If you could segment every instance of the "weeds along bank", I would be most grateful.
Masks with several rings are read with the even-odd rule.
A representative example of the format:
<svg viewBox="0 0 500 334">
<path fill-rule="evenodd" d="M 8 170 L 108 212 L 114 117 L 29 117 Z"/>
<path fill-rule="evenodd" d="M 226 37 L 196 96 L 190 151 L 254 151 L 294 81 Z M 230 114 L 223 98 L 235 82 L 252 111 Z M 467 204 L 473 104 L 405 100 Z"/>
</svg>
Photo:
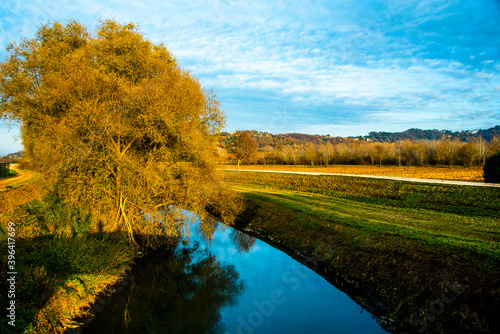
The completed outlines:
<svg viewBox="0 0 500 334">
<path fill-rule="evenodd" d="M 56 196 L 40 189 L 36 183 L 28 183 L 23 186 L 0 193 L 0 243 L 2 257 L 0 273 L 1 308 L 5 311 L 12 301 L 15 301 L 14 322 L 4 314 L 0 321 L 0 333 L 62 333 L 64 329 L 78 326 L 73 319 L 95 311 L 91 307 L 100 293 L 120 281 L 132 264 L 135 253 L 128 244 L 126 235 L 119 234 L 101 233 L 89 214 L 75 209 L 65 204 Z M 4 292 L 12 290 L 9 280 L 14 276 L 15 280 L 14 296 L 9 296 Z M 15 267 L 16 275 L 7 275 L 11 264 Z M 14 258 L 8 259 L 8 250 L 14 250 Z M 11 243 L 15 239 L 14 247 L 8 247 Z"/>
<path fill-rule="evenodd" d="M 226 172 L 226 180 L 246 198 L 247 210 L 240 215 L 239 228 L 257 234 L 290 251 L 316 261 L 321 273 L 342 285 L 353 288 L 354 293 L 363 292 L 357 300 L 361 304 L 379 301 L 385 306 L 378 308 L 396 333 L 496 333 L 500 327 L 496 311 L 500 305 L 500 254 L 499 189 L 404 183 L 399 181 L 342 177 L 240 172 Z"/>
</svg>

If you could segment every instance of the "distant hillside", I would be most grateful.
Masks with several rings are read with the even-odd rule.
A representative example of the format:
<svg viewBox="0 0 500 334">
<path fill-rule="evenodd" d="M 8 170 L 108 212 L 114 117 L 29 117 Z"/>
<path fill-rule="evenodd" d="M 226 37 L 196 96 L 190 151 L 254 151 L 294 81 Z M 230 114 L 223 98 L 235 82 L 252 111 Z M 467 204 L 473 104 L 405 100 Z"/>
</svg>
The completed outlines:
<svg viewBox="0 0 500 334">
<path fill-rule="evenodd" d="M 310 144 L 317 145 L 324 144 L 328 142 L 332 144 L 338 144 L 343 142 L 347 142 L 353 140 L 349 138 L 334 137 L 319 135 L 313 135 L 297 133 L 273 134 L 266 132 L 261 132 L 254 130 L 248 130 L 251 136 L 257 143 L 259 148 L 263 148 L 268 146 L 274 148 L 289 145 L 305 145 Z M 234 136 L 235 132 L 222 132 L 219 141 L 222 144 L 227 145 Z"/>
<path fill-rule="evenodd" d="M 448 130 L 423 130 L 414 128 L 401 132 L 370 132 L 368 136 L 362 138 L 368 138 L 374 141 L 378 141 L 393 142 L 406 139 L 415 140 L 437 140 L 443 137 L 450 139 L 454 139 L 456 138 L 463 142 L 466 142 L 473 138 L 482 138 L 487 141 L 491 141 L 492 138 L 496 136 L 500 136 L 500 126 L 496 126 L 485 130 L 477 130 L 469 131 L 471 130 L 453 132 Z"/>
<path fill-rule="evenodd" d="M 17 160 L 22 157 L 22 153 L 20 150 L 19 152 L 11 153 L 2 157 L 0 157 L 0 161 L 3 162 L 11 162 Z"/>
<path fill-rule="evenodd" d="M 495 137 L 500 138 L 500 125 L 492 128 L 484 130 L 467 130 L 454 132 L 447 130 L 423 130 L 414 128 L 401 132 L 370 132 L 367 136 L 349 137 L 335 137 L 328 135 L 313 135 L 297 133 L 275 134 L 253 130 L 249 130 L 251 137 L 257 141 L 259 149 L 267 146 L 275 148 L 287 145 L 308 145 L 306 144 L 319 145 L 329 142 L 334 145 L 342 143 L 348 143 L 361 140 L 376 142 L 394 142 L 407 139 L 414 141 L 423 140 L 438 140 L 442 138 L 453 140 L 457 139 L 462 142 L 467 142 L 474 138 L 481 138 L 489 142 Z M 222 132 L 219 141 L 223 147 L 234 137 L 234 132 Z"/>
</svg>

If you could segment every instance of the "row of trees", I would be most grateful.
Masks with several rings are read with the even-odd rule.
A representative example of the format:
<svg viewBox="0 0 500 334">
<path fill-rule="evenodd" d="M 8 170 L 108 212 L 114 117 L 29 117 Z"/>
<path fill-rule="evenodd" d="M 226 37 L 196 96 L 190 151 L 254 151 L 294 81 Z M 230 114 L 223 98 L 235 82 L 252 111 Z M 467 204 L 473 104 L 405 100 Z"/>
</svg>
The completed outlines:
<svg viewBox="0 0 500 334">
<path fill-rule="evenodd" d="M 324 144 L 286 145 L 275 147 L 269 145 L 259 148 L 257 143 L 250 135 L 249 131 L 238 131 L 227 145 L 221 145 L 220 153 L 224 156 L 229 163 L 260 164 L 313 165 L 349 164 L 372 165 L 376 164 L 380 165 L 385 164 L 405 166 L 424 165 L 461 165 L 465 166 L 484 165 L 486 158 L 497 152 L 500 152 L 500 138 L 494 137 L 490 142 L 475 138 L 467 142 L 462 142 L 457 139 L 451 140 L 444 137 L 439 140 L 425 141 L 412 141 L 408 139 L 391 143 L 383 142 L 374 142 L 355 140 L 349 142 L 334 144 L 328 142 Z"/>
</svg>

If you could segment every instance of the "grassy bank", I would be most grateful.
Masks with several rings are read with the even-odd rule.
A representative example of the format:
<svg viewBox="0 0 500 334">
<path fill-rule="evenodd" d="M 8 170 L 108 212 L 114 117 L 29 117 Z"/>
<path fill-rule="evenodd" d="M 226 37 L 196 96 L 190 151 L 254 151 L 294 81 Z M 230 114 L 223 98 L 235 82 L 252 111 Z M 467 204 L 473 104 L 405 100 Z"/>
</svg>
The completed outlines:
<svg viewBox="0 0 500 334">
<path fill-rule="evenodd" d="M 338 198 L 342 198 L 368 204 L 378 204 L 393 207 L 411 209 L 425 209 L 447 213 L 453 213 L 470 216 L 482 216 L 498 218 L 500 205 L 500 188 L 490 188 L 478 189 L 474 187 L 455 185 L 412 183 L 403 181 L 352 177 L 347 176 L 305 175 L 266 173 L 238 172 L 226 172 L 226 179 L 232 183 L 302 192 Z"/>
<path fill-rule="evenodd" d="M 95 311 L 96 298 L 107 288 L 111 290 L 130 267 L 135 254 L 129 246 L 125 235 L 100 233 L 98 226 L 87 213 L 79 211 L 65 204 L 55 195 L 44 192 L 33 182 L 17 188 L 0 193 L 0 243 L 2 257 L 0 273 L 1 307 L 6 310 L 11 301 L 15 301 L 15 322 L 9 324 L 13 318 L 2 317 L 0 324 L 0 333 L 62 333 L 65 328 L 71 328 L 79 325 L 72 319 L 81 318 Z M 7 279 L 13 277 L 7 272 L 16 271 L 14 296 L 9 296 L 4 292 L 13 290 Z"/>
<path fill-rule="evenodd" d="M 385 306 L 386 317 L 395 332 L 458 333 L 494 333 L 500 328 L 496 311 L 500 306 L 500 223 L 498 218 L 500 190 L 480 188 L 406 183 L 400 181 L 363 179 L 359 178 L 257 173 L 242 173 L 226 172 L 227 179 L 247 200 L 247 211 L 240 216 L 241 228 L 264 236 L 288 249 L 317 261 L 327 277 L 364 292 L 365 298 L 381 301 Z"/>
</svg>

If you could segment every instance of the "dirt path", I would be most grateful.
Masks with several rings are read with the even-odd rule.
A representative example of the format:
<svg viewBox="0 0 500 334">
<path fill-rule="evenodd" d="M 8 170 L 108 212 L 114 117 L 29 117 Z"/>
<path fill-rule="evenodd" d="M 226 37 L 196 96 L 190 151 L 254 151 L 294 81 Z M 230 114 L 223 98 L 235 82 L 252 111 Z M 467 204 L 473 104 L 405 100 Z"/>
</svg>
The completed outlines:
<svg viewBox="0 0 500 334">
<path fill-rule="evenodd" d="M 12 164 L 11 169 L 17 171 L 17 176 L 4 179 L 0 179 L 0 191 L 9 186 L 19 185 L 20 184 L 28 181 L 34 177 L 35 173 L 31 171 L 18 169 L 16 164 Z"/>
<path fill-rule="evenodd" d="M 259 170 L 241 169 L 237 170 L 231 169 L 223 169 L 227 171 L 242 172 L 258 172 L 281 173 L 295 174 L 316 175 L 325 175 L 348 176 L 354 177 L 373 178 L 382 179 L 397 180 L 411 182 L 429 183 L 436 184 L 463 185 L 471 186 L 494 187 L 500 188 L 500 184 L 484 183 L 480 182 L 458 181 L 446 180 L 426 179 L 416 178 L 398 177 L 384 176 L 368 175 L 346 174 L 325 173 L 307 172 L 282 171 L 264 170 Z"/>
</svg>

